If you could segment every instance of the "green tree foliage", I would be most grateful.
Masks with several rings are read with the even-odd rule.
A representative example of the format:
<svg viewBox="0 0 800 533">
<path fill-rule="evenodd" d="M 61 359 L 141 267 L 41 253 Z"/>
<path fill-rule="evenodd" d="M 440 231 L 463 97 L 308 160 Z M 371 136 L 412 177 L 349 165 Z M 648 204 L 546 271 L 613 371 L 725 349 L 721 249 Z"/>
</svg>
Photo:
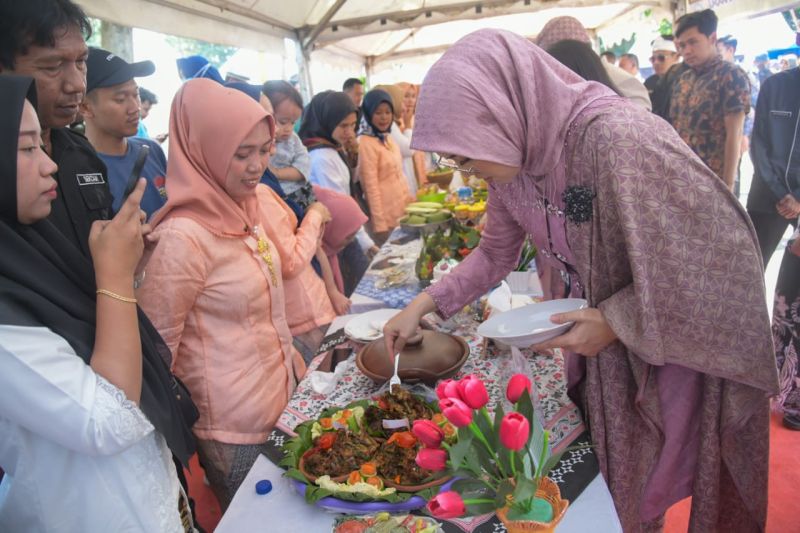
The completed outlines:
<svg viewBox="0 0 800 533">
<path fill-rule="evenodd" d="M 175 36 L 167 36 L 166 41 L 171 47 L 180 53 L 182 57 L 197 55 L 202 56 L 209 60 L 211 64 L 219 68 L 239 49 L 235 47 L 225 46 L 211 43 L 203 41 Z"/>
</svg>

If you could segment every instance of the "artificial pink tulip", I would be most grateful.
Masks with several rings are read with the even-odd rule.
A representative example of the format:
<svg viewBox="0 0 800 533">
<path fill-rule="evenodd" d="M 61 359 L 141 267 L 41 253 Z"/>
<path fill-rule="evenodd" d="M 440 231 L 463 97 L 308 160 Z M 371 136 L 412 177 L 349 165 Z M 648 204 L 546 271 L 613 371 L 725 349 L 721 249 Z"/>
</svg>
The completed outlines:
<svg viewBox="0 0 800 533">
<path fill-rule="evenodd" d="M 457 427 L 467 427 L 472 421 L 472 410 L 465 403 L 458 399 L 452 398 L 446 398 L 439 401 L 439 408 L 448 421 Z"/>
<path fill-rule="evenodd" d="M 522 415 L 516 412 L 512 412 L 505 415 L 502 420 L 499 433 L 500 441 L 505 447 L 513 451 L 520 451 L 527 443 L 530 431 L 530 426 L 528 420 Z"/>
<path fill-rule="evenodd" d="M 465 503 L 459 494 L 453 490 L 440 493 L 431 499 L 427 505 L 428 511 L 435 517 L 439 519 L 446 519 L 461 517 L 466 511 Z"/>
<path fill-rule="evenodd" d="M 488 403 L 489 399 L 488 393 L 484 384 L 476 375 L 468 375 L 458 383 L 458 389 L 461 400 L 473 409 L 480 409 Z"/>
<path fill-rule="evenodd" d="M 441 471 L 445 469 L 448 456 L 448 452 L 443 449 L 437 448 L 420 448 L 416 457 L 416 463 L 420 468 L 436 472 Z"/>
<path fill-rule="evenodd" d="M 530 395 L 532 388 L 531 380 L 525 374 L 514 374 L 508 382 L 506 394 L 508 399 L 512 404 L 518 402 L 524 390 L 526 389 Z"/>
<path fill-rule="evenodd" d="M 439 448 L 445 436 L 444 431 L 436 424 L 430 420 L 417 420 L 413 422 L 412 431 L 413 435 L 428 448 Z"/>
<path fill-rule="evenodd" d="M 461 399 L 459 393 L 458 384 L 457 380 L 447 379 L 439 382 L 436 388 L 437 397 L 441 400 L 448 398 L 452 398 Z"/>
</svg>

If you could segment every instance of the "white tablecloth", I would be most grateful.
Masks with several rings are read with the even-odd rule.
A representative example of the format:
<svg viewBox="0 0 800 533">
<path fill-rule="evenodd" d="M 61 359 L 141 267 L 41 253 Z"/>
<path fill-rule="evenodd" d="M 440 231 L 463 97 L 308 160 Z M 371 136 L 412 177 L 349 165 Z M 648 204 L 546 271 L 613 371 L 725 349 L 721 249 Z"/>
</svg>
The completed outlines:
<svg viewBox="0 0 800 533">
<path fill-rule="evenodd" d="M 297 493 L 288 479 L 283 477 L 283 470 L 269 461 L 266 457 L 260 456 L 247 476 L 215 531 L 217 533 L 268 532 L 293 533 L 330 533 L 335 515 L 305 503 L 304 498 Z M 557 533 L 583 533 L 593 531 L 608 533 L 617 533 L 622 531 L 609 491 L 602 477 L 598 475 L 581 494 L 577 500 L 571 503 L 564 518 L 557 528 Z M 274 487 L 269 494 L 263 496 L 256 493 L 255 484 L 262 479 L 269 479 Z"/>
</svg>

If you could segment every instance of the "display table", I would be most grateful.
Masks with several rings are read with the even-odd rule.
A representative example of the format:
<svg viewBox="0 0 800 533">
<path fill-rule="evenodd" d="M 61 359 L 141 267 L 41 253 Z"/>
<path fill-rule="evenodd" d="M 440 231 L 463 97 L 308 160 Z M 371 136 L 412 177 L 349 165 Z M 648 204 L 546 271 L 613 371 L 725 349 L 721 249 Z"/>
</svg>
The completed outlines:
<svg viewBox="0 0 800 533">
<path fill-rule="evenodd" d="M 260 456 L 249 473 L 215 531 L 217 533 L 266 532 L 295 533 L 327 533 L 331 531 L 335 515 L 309 505 L 295 491 L 290 481 L 282 476 L 283 470 L 264 456 Z M 564 518 L 557 528 L 558 533 L 583 533 L 588 532 L 621 533 L 622 529 L 613 506 L 610 494 L 601 476 L 597 475 L 570 506 Z M 272 480 L 273 491 L 263 496 L 257 494 L 254 488 L 255 484 L 262 479 Z M 499 524 L 489 531 L 503 532 L 504 528 Z"/>
<path fill-rule="evenodd" d="M 346 369 L 332 393 L 325 396 L 314 391 L 309 377 L 326 359 L 322 354 L 310 364 L 308 374 L 300 383 L 269 437 L 265 454 L 257 460 L 216 530 L 223 533 L 255 530 L 270 531 L 326 532 L 331 530 L 334 515 L 307 504 L 282 474 L 283 470 L 276 465 L 282 458 L 281 446 L 294 435 L 293 429 L 300 423 L 318 416 L 321 411 L 331 406 L 343 406 L 352 401 L 374 395 L 379 387 L 360 372 L 353 362 L 354 354 L 344 363 Z M 622 531 L 608 491 L 599 471 L 596 459 L 590 448 L 566 452 L 550 476 L 559 485 L 563 497 L 571 502 L 565 518 L 558 528 L 559 532 L 605 531 Z M 420 248 L 419 239 L 412 240 L 397 230 L 375 259 L 353 295 L 353 312 L 358 313 L 382 307 L 403 307 L 422 289 L 413 273 L 413 265 Z M 540 355 L 523 349 L 524 360 L 537 391 L 538 410 L 551 434 L 551 442 L 556 452 L 571 445 L 590 443 L 578 410 L 566 395 L 563 359 L 559 356 Z M 470 346 L 470 356 L 456 378 L 473 373 L 483 380 L 489 393 L 491 405 L 503 398 L 506 380 L 519 368 L 520 360 L 514 361 L 508 352 L 485 342 L 475 332 L 479 323 L 476 309 L 468 308 L 446 322 L 434 317 L 429 325 L 436 329 L 462 337 Z M 492 513 L 480 517 L 442 521 L 445 532 L 499 532 L 505 529 Z M 255 482 L 268 478 L 273 484 L 272 492 L 262 497 L 255 493 Z M 350 315 L 338 318 L 331 326 L 328 337 L 337 338 Z M 350 342 L 348 346 L 356 350 L 359 344 Z"/>
</svg>

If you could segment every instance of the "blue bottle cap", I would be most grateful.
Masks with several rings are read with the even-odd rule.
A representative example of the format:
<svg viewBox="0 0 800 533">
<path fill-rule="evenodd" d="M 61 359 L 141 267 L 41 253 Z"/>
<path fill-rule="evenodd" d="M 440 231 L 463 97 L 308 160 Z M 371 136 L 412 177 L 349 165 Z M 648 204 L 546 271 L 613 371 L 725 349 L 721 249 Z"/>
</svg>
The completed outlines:
<svg viewBox="0 0 800 533">
<path fill-rule="evenodd" d="M 256 492 L 260 495 L 264 495 L 269 493 L 272 489 L 272 483 L 268 480 L 261 480 L 256 483 Z"/>
</svg>

